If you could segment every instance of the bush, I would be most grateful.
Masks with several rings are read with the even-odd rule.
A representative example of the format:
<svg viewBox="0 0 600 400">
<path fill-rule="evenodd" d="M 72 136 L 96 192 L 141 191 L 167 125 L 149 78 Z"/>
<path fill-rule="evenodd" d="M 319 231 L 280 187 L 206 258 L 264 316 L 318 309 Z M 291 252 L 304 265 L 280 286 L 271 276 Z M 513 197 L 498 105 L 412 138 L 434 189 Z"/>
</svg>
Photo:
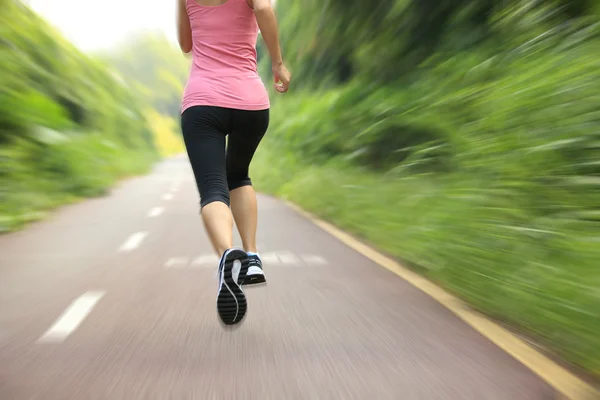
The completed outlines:
<svg viewBox="0 0 600 400">
<path fill-rule="evenodd" d="M 352 24 L 367 25 L 381 17 L 389 22 L 385 30 L 370 28 L 368 44 L 360 40 L 354 55 L 354 75 L 348 83 L 319 89 L 300 80 L 294 93 L 274 99 L 271 128 L 252 168 L 253 179 L 261 190 L 284 196 L 382 248 L 472 303 L 475 307 L 522 330 L 572 362 L 600 376 L 600 297 L 597 289 L 600 285 L 600 164 L 597 156 L 600 145 L 600 25 L 597 14 L 555 7 L 555 2 L 512 1 L 487 13 L 488 2 L 440 3 L 448 10 L 443 35 L 418 40 L 390 34 L 392 27 L 416 25 L 408 20 L 424 17 L 412 2 L 381 2 L 383 8 L 397 4 L 397 9 L 354 21 L 342 10 L 333 25 L 354 26 L 345 31 L 347 38 L 366 33 Z M 393 78 L 390 68 L 407 60 L 416 63 L 412 71 Z M 302 80 L 317 79 L 303 63 L 309 58 L 298 60 Z M 464 31 L 478 26 L 469 41 L 463 41 Z M 365 58 L 364 46 L 368 46 L 372 60 Z"/>
<path fill-rule="evenodd" d="M 103 194 L 116 179 L 127 175 L 145 172 L 158 157 L 153 135 L 143 112 L 143 106 L 115 76 L 109 67 L 83 54 L 59 35 L 48 25 L 19 1 L 8 0 L 1 3 L 0 22 L 0 73 L 3 83 L 0 89 L 0 181 L 2 189 L 0 193 L 0 232 L 19 227 L 26 222 L 40 218 L 45 210 L 81 196 L 94 196 Z"/>
</svg>

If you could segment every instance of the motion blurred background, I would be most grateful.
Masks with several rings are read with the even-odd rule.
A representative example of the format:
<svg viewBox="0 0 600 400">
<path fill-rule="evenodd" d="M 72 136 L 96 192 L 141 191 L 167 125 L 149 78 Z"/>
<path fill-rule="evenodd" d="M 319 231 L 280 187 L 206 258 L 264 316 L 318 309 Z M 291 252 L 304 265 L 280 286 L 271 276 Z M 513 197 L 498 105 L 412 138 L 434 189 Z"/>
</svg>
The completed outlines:
<svg viewBox="0 0 600 400">
<path fill-rule="evenodd" d="M 600 73 L 600 3 L 596 0 L 279 0 L 277 6 L 284 58 L 293 74 L 292 90 L 284 96 L 274 94 L 271 127 L 252 167 L 252 176 L 259 190 L 287 198 L 387 252 L 464 299 L 483 312 L 521 332 L 542 347 L 589 375 L 600 377 Z M 179 128 L 179 105 L 190 63 L 175 43 L 175 1 L 34 1 L 0 0 L 0 232 L 11 232 L 46 216 L 55 207 L 87 197 L 104 195 L 119 178 L 147 173 L 156 161 L 183 152 Z M 267 87 L 271 87 L 270 61 L 265 46 L 259 39 L 260 70 Z"/>
</svg>

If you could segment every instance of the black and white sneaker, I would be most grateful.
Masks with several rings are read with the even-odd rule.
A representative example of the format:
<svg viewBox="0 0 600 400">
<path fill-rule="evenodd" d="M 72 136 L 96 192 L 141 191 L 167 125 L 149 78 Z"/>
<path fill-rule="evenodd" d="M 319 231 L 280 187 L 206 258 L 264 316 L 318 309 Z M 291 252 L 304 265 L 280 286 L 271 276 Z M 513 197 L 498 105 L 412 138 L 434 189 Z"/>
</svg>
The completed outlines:
<svg viewBox="0 0 600 400">
<path fill-rule="evenodd" d="M 244 293 L 238 282 L 245 280 L 248 269 L 249 261 L 248 255 L 244 251 L 237 249 L 229 249 L 222 256 L 219 266 L 219 286 L 217 298 L 217 310 L 220 318 L 225 325 L 233 325 L 239 323 L 245 316 L 247 309 L 247 301 Z"/>
<path fill-rule="evenodd" d="M 237 281 L 244 286 L 262 284 L 266 284 L 266 279 L 263 271 L 262 262 L 258 254 L 248 254 L 248 262 L 249 266 L 244 280 Z"/>
</svg>

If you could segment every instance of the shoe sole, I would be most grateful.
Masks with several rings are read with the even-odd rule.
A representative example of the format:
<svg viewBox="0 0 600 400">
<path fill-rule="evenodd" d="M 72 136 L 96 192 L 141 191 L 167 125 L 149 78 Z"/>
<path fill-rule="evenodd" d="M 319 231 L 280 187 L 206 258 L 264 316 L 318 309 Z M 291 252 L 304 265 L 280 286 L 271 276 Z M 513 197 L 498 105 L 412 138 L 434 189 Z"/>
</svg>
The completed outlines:
<svg viewBox="0 0 600 400">
<path fill-rule="evenodd" d="M 241 264 L 238 280 L 245 280 L 249 261 L 246 253 L 240 250 L 230 250 L 226 255 L 221 273 L 220 286 L 217 298 L 217 311 L 222 322 L 226 325 L 233 325 L 242 321 L 246 314 L 247 310 L 247 301 L 243 291 L 234 278 L 233 271 L 234 262 L 238 260 Z"/>
<path fill-rule="evenodd" d="M 258 267 L 249 267 L 247 274 L 244 280 L 240 280 L 237 282 L 242 282 L 242 286 L 249 286 L 253 285 L 266 284 L 266 279 L 264 274 L 262 270 Z M 253 268 L 257 272 L 253 273 Z"/>
<path fill-rule="evenodd" d="M 243 286 L 249 286 L 262 284 L 266 284 L 266 278 L 261 274 L 251 276 L 247 276 L 245 280 L 242 285 Z"/>
</svg>

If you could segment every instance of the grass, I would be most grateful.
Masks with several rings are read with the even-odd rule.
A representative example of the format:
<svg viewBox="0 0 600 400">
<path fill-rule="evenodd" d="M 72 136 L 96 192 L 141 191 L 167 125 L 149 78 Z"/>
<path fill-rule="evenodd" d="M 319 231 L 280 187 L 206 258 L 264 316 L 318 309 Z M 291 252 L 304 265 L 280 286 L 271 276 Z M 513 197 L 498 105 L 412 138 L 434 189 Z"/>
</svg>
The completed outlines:
<svg viewBox="0 0 600 400">
<path fill-rule="evenodd" d="M 575 221 L 571 218 L 545 218 L 536 216 L 528 191 L 503 189 L 495 182 L 457 173 L 440 177 L 430 174 L 403 177 L 371 173 L 359 168 L 333 161 L 324 165 L 301 165 L 292 157 L 278 157 L 268 143 L 258 153 L 252 173 L 259 190 L 290 199 L 311 212 L 372 243 L 384 251 L 413 265 L 419 272 L 455 293 L 483 312 L 535 337 L 540 344 L 548 346 L 558 355 L 596 375 L 600 375 L 600 277 L 598 270 L 600 255 L 598 224 L 594 221 Z"/>
<path fill-rule="evenodd" d="M 8 160 L 2 179 L 3 194 L 0 198 L 0 232 L 10 232 L 24 227 L 27 223 L 42 219 L 55 207 L 73 202 L 83 198 L 103 195 L 119 178 L 146 173 L 157 158 L 154 152 L 146 149 L 140 150 L 125 149 L 99 135 L 64 136 L 62 140 L 42 145 L 34 143 L 26 139 L 18 141 L 11 146 L 3 148 L 0 156 Z"/>
</svg>

